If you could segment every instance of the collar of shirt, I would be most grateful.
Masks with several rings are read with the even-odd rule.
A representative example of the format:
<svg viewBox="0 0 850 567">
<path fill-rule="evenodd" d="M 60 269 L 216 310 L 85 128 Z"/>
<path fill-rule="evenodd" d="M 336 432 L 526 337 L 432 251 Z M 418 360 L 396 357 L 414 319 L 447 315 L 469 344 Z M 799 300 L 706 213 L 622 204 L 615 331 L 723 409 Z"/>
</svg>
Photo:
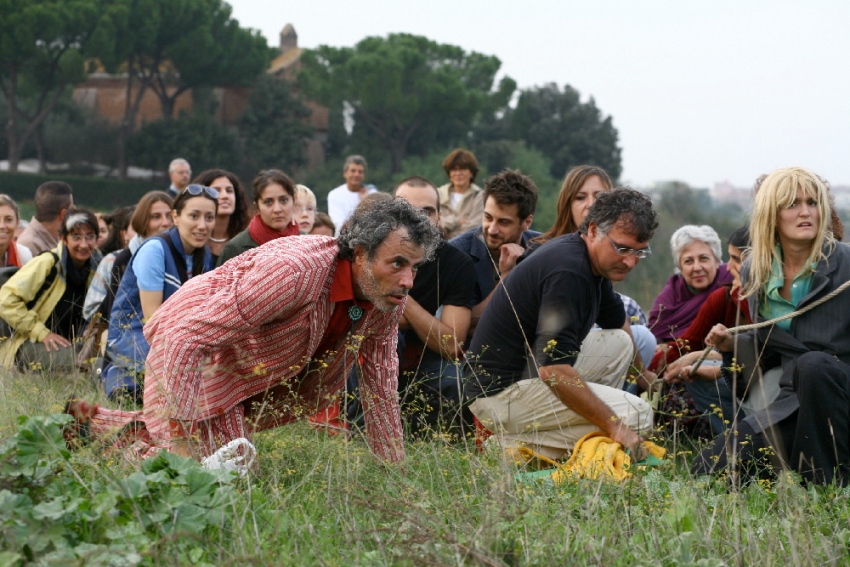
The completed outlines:
<svg viewBox="0 0 850 567">
<path fill-rule="evenodd" d="M 782 298 L 779 292 L 784 284 L 784 276 L 781 265 L 776 257 L 774 257 L 770 276 L 765 289 L 765 295 L 769 301 L 784 303 L 796 307 L 810 291 L 815 265 L 812 265 L 812 269 L 804 273 L 800 272 L 794 279 L 791 286 L 790 297 L 790 301 Z"/>
<path fill-rule="evenodd" d="M 766 320 L 777 318 L 793 312 L 799 304 L 808 294 L 811 288 L 813 272 L 809 271 L 804 275 L 800 274 L 793 280 L 790 291 L 790 301 L 782 297 L 779 292 L 784 283 L 784 276 L 781 265 L 778 260 L 774 258 L 770 277 L 765 287 L 765 300 L 760 307 L 759 312 L 760 316 Z M 776 324 L 785 331 L 790 332 L 792 322 L 789 318 Z"/>
<path fill-rule="evenodd" d="M 366 310 L 372 309 L 373 305 L 367 301 L 357 301 L 354 292 L 351 265 L 351 261 L 347 259 L 339 259 L 337 262 L 337 267 L 331 287 L 330 296 L 330 301 L 334 303 L 343 302 L 349 302 L 358 305 Z"/>
</svg>

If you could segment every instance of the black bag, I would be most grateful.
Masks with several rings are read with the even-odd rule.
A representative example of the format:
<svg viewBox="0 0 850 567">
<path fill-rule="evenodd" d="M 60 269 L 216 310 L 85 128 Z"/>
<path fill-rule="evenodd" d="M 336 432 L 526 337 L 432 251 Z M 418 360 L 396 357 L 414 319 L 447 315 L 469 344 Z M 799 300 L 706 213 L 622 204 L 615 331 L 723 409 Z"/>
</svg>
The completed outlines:
<svg viewBox="0 0 850 567">
<path fill-rule="evenodd" d="M 16 266 L 10 266 L 8 267 L 4 267 L 0 268 L 0 287 L 6 283 L 14 274 L 18 272 L 20 268 Z"/>
<path fill-rule="evenodd" d="M 58 274 L 58 264 L 60 260 L 59 256 L 52 250 L 48 250 L 39 254 L 52 254 L 54 261 L 53 265 L 45 280 L 40 288 L 31 301 L 27 302 L 26 306 L 28 310 L 32 310 L 46 290 L 49 289 L 54 282 Z M 0 268 L 0 286 L 5 285 L 12 276 L 20 270 L 20 267 L 10 267 Z M 0 318 L 0 337 L 10 337 L 13 331 L 14 331 L 6 321 Z"/>
</svg>

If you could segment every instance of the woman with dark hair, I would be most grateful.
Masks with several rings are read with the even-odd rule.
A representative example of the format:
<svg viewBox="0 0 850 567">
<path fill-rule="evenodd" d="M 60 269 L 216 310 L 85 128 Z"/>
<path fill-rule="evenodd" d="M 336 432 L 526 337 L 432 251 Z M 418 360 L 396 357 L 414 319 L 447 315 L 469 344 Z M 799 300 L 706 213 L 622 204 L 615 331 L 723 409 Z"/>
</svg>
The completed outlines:
<svg viewBox="0 0 850 567">
<path fill-rule="evenodd" d="M 566 174 L 559 194 L 555 224 L 545 233 L 535 238 L 531 242 L 541 244 L 553 238 L 566 234 L 577 232 L 589 209 L 595 201 L 599 193 L 613 189 L 612 181 L 606 171 L 599 167 L 587 165 L 582 165 L 571 168 Z"/>
<path fill-rule="evenodd" d="M 76 367 L 73 341 L 83 327 L 82 304 L 99 259 L 96 248 L 99 226 L 95 214 L 85 209 L 69 209 L 60 228 L 60 243 L 54 250 L 40 254 L 24 266 L 0 288 L 0 316 L 9 327 L 10 335 L 0 346 L 0 359 L 4 368 L 13 368 L 16 363 L 23 368 L 70 371 Z"/>
<path fill-rule="evenodd" d="M 130 211 L 124 235 L 117 235 L 127 242 L 114 252 L 105 255 L 98 266 L 97 271 L 86 296 L 83 311 L 85 320 L 89 321 L 99 311 L 104 320 L 108 320 L 117 288 L 132 255 L 148 237 L 160 234 L 172 226 L 171 214 L 172 198 L 164 191 L 152 191 L 144 195 L 135 207 L 126 207 Z"/>
<path fill-rule="evenodd" d="M 724 375 L 744 402 L 756 398 L 751 410 L 728 436 L 721 436 L 693 462 L 692 470 L 698 474 L 725 469 L 733 456 L 748 465 L 763 456 L 769 446 L 778 463 L 800 473 L 808 483 L 847 485 L 850 481 L 850 316 L 850 293 L 836 293 L 850 278 L 850 246 L 834 240 L 831 201 L 826 184 L 815 174 L 800 167 L 774 170 L 763 182 L 755 198 L 750 226 L 751 250 L 741 272 L 742 294 L 746 296 L 752 321 L 772 324 L 732 336 L 726 325 L 716 324 L 704 342 L 723 353 Z"/>
<path fill-rule="evenodd" d="M 4 194 L 0 194 L 0 267 L 21 267 L 32 259 L 32 253 L 28 248 L 17 243 L 15 239 L 20 222 L 20 214 L 18 205 L 12 198 Z"/>
<path fill-rule="evenodd" d="M 458 148 L 451 152 L 444 160 L 442 166 L 449 178 L 450 182 L 438 188 L 440 199 L 440 226 L 444 231 L 446 239 L 450 239 L 466 231 L 481 226 L 484 209 L 484 196 L 481 188 L 473 183 L 479 170 L 478 162 L 472 152 Z"/>
<path fill-rule="evenodd" d="M 248 226 L 249 218 L 247 195 L 239 179 L 234 173 L 221 169 L 210 169 L 199 174 L 192 183 L 214 188 L 219 192 L 218 207 L 215 226 L 210 236 L 208 245 L 213 254 L 218 257 L 227 243 L 236 235 L 244 230 Z"/>
<path fill-rule="evenodd" d="M 253 181 L 254 202 L 257 212 L 246 229 L 235 236 L 225 245 L 217 261 L 218 266 L 237 255 L 278 238 L 301 234 L 293 212 L 296 190 L 294 182 L 282 171 L 275 169 L 261 171 Z"/>
<path fill-rule="evenodd" d="M 213 269 L 214 265 L 212 254 L 207 244 L 216 219 L 218 192 L 212 188 L 191 184 L 182 191 L 174 201 L 172 215 L 174 226 L 165 233 L 146 240 L 132 257 L 119 286 L 111 312 L 106 354 L 111 363 L 103 372 L 103 382 L 107 395 L 112 398 L 128 395 L 138 400 L 141 398 L 140 378 L 144 371 L 144 361 L 150 348 L 142 332 L 144 324 L 168 298 L 192 277 Z"/>
<path fill-rule="evenodd" d="M 109 228 L 107 235 L 100 243 L 98 248 L 104 257 L 107 255 L 127 247 L 131 238 L 135 234 L 128 231 L 132 215 L 135 208 L 134 206 L 126 206 L 119 208 L 107 215 L 101 217 L 106 223 Z"/>
<path fill-rule="evenodd" d="M 98 232 L 98 238 L 96 244 L 98 250 L 101 250 L 103 245 L 107 238 L 109 234 L 110 228 L 110 223 L 109 216 L 100 212 L 96 212 L 96 217 L 98 220 L 99 231 Z"/>
</svg>

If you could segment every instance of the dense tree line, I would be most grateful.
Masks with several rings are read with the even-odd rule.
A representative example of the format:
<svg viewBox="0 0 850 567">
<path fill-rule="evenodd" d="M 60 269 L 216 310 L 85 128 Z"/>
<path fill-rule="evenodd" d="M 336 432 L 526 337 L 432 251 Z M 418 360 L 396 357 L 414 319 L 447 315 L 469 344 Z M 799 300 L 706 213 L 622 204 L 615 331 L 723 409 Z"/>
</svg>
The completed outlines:
<svg viewBox="0 0 850 567">
<path fill-rule="evenodd" d="M 14 172 L 21 158 L 37 156 L 43 164 L 49 161 L 105 163 L 124 178 L 129 164 L 161 170 L 175 154 L 188 157 L 196 170 L 207 165 L 225 166 L 248 175 L 260 168 L 277 166 L 321 182 L 320 196 L 339 179 L 339 162 L 348 152 L 367 155 L 375 180 L 387 182 L 412 165 L 428 162 L 458 146 L 468 147 L 481 156 L 487 171 L 526 164 L 547 172 L 544 186 L 578 163 L 593 163 L 607 168 L 615 178 L 620 174 L 620 148 L 612 119 L 603 115 L 592 100 L 583 103 L 576 88 L 551 84 L 518 91 L 510 76 L 499 79 L 500 59 L 406 33 L 366 38 L 352 47 L 321 46 L 303 53 L 296 85 L 264 73 L 276 52 L 258 32 L 240 27 L 224 0 L 34 0 L 0 3 L 0 117 L 6 126 L 0 150 Z M 126 79 L 125 107 L 119 122 L 110 123 L 73 104 L 70 90 L 97 69 Z M 327 168 L 304 173 L 306 141 L 313 136 L 306 99 L 326 106 L 330 117 L 329 131 L 323 134 Z M 213 121 L 216 103 L 212 87 L 253 87 L 247 111 L 239 123 L 228 128 Z M 135 128 L 143 95 L 155 93 L 163 119 Z M 192 93 L 193 111 L 177 113 L 176 99 Z"/>
</svg>

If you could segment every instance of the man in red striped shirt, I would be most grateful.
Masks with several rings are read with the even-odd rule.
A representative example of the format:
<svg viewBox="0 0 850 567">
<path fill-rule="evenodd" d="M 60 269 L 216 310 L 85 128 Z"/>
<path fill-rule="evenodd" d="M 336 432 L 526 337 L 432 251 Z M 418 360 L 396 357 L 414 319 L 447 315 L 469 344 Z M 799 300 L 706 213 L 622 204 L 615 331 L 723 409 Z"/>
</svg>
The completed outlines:
<svg viewBox="0 0 850 567">
<path fill-rule="evenodd" d="M 359 356 L 363 372 L 361 387 L 366 418 L 367 439 L 374 453 L 387 461 L 399 461 L 404 455 L 397 391 L 398 362 L 396 352 L 398 322 L 418 266 L 432 256 L 439 242 L 439 233 L 426 216 L 398 198 L 358 208 L 337 238 L 306 236 L 278 239 L 242 254 L 216 270 L 191 279 L 161 307 L 144 328 L 151 350 L 146 362 L 144 409 L 137 412 L 111 410 L 82 403 L 69 403 L 69 412 L 95 436 L 132 423 L 144 426 L 133 450 L 142 458 L 163 449 L 198 458 L 210 457 L 218 448 L 256 432 L 314 414 L 339 401 L 338 395 L 355 360 Z"/>
</svg>

